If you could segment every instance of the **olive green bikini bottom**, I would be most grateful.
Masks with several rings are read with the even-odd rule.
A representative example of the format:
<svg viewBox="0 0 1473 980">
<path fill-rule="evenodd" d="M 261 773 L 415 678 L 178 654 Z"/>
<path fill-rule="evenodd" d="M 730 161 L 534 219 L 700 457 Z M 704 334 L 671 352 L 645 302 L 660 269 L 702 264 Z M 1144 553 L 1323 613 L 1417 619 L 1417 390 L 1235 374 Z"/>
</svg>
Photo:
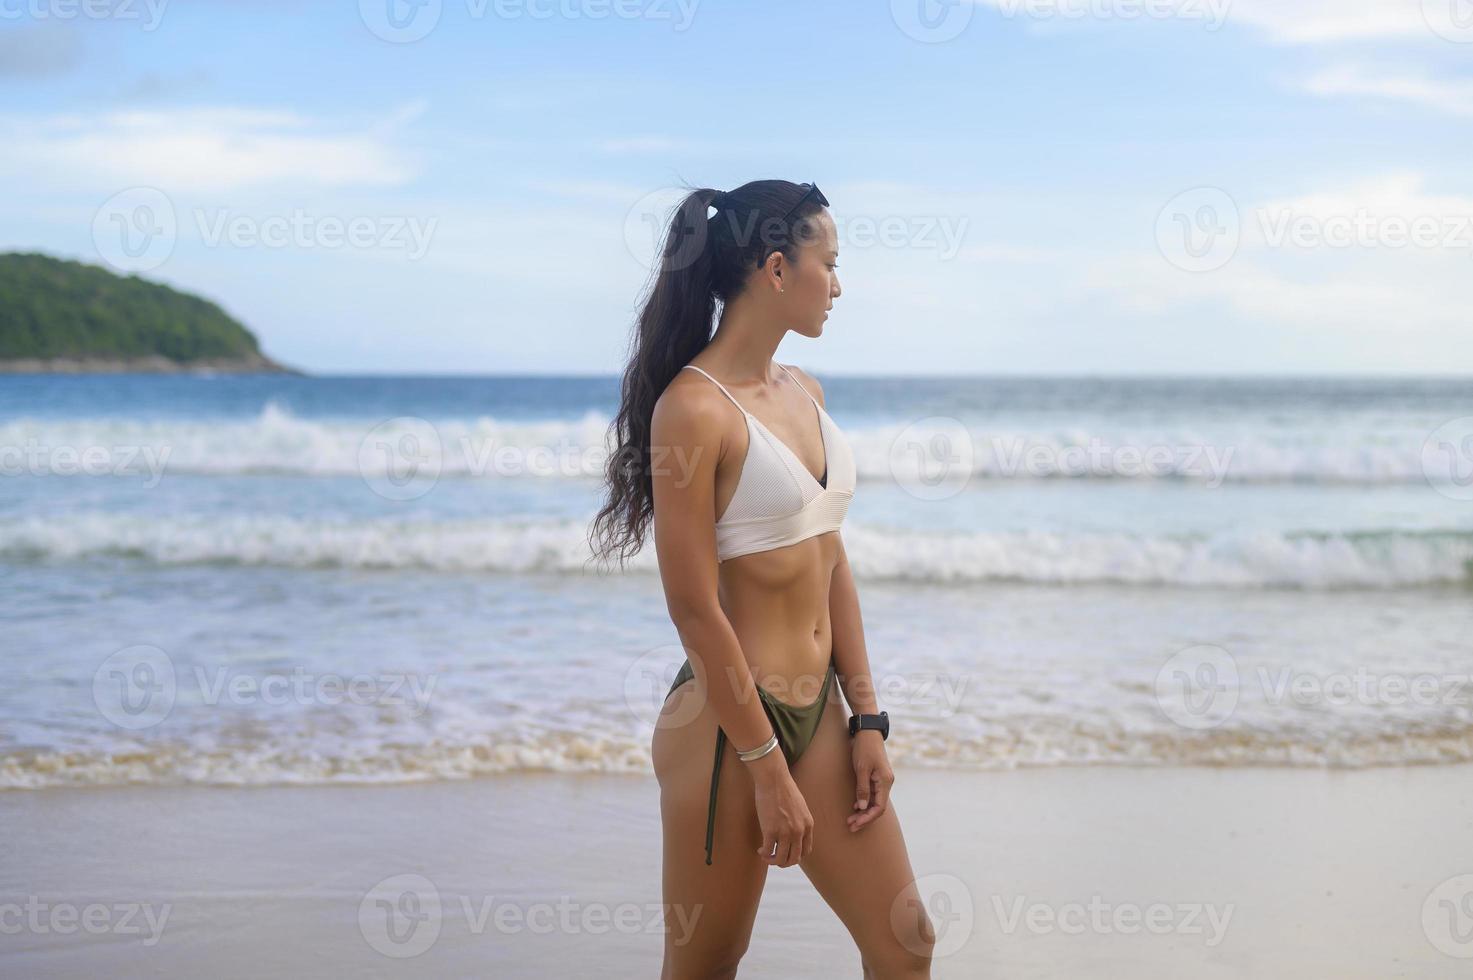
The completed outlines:
<svg viewBox="0 0 1473 980">
<path fill-rule="evenodd" d="M 805 751 L 816 733 L 836 672 L 835 664 L 831 656 L 819 696 L 810 704 L 795 706 L 782 701 L 757 684 L 756 688 L 789 766 L 795 764 Z M 707 866 L 712 864 L 712 850 L 719 775 L 727 738 L 723 729 L 718 725 L 714 762 L 711 780 L 705 845 Z M 684 683 L 694 677 L 693 668 L 688 658 L 681 667 L 665 699 Z"/>
</svg>

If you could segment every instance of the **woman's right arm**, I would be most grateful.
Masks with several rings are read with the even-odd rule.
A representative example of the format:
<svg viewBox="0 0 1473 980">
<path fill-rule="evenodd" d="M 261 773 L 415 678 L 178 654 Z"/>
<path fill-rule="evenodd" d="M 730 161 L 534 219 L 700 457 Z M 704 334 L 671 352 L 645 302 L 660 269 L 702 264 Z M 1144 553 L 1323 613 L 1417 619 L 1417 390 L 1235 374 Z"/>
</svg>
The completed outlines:
<svg viewBox="0 0 1473 980">
<path fill-rule="evenodd" d="M 759 747 L 774 734 L 738 639 L 718 599 L 715 521 L 715 478 L 718 460 L 724 455 L 723 413 L 730 409 L 696 386 L 674 385 L 656 401 L 651 422 L 651 452 L 654 542 L 669 613 L 720 725 L 738 751 Z M 788 868 L 812 850 L 813 819 L 778 747 L 746 765 L 754 781 L 759 821 L 764 835 L 763 857 L 769 864 Z"/>
</svg>

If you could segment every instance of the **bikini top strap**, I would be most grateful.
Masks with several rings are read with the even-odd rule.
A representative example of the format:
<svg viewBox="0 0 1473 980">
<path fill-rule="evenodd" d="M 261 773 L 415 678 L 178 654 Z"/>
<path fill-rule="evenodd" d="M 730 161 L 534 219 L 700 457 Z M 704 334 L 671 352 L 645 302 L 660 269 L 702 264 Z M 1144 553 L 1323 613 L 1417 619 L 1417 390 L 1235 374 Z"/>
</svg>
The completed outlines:
<svg viewBox="0 0 1473 980">
<path fill-rule="evenodd" d="M 774 362 L 787 373 L 804 392 L 817 407 L 821 408 L 816 399 L 808 390 L 804 384 L 797 379 L 787 367 L 779 362 Z"/>
<path fill-rule="evenodd" d="M 689 368 L 697 371 L 711 380 L 734 405 L 746 415 L 750 416 L 750 414 L 731 394 L 724 386 L 707 372 L 695 365 L 691 364 L 686 364 L 682 369 Z"/>
</svg>

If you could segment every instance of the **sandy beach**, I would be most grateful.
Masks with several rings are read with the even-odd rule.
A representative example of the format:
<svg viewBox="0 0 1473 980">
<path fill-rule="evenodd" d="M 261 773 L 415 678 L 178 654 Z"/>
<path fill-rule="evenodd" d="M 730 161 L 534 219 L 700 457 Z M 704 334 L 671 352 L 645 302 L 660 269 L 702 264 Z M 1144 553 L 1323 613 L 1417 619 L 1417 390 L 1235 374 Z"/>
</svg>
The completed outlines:
<svg viewBox="0 0 1473 980">
<path fill-rule="evenodd" d="M 175 787 L 63 789 L 1 794 L 4 974 L 29 977 L 254 976 L 658 976 L 661 944 L 657 783 L 646 776 L 520 774 L 469 781 L 370 787 Z M 1343 771 L 1192 767 L 1030 770 L 992 773 L 904 770 L 894 803 L 939 931 L 936 977 L 1226 977 L 1447 978 L 1467 976 L 1473 944 L 1450 915 L 1470 894 L 1455 877 L 1473 873 L 1473 766 Z M 771 871 L 743 977 L 859 976 L 859 959 L 847 934 L 797 869 Z"/>
</svg>

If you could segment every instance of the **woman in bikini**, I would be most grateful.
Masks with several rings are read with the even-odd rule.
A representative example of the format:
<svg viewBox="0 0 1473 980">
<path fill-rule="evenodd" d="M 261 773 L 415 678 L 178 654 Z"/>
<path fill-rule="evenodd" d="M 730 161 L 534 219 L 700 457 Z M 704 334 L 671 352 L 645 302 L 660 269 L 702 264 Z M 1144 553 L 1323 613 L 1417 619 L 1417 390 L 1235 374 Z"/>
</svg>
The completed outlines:
<svg viewBox="0 0 1473 980">
<path fill-rule="evenodd" d="M 934 933 L 918 891 L 890 791 L 894 776 L 885 751 L 889 717 L 877 706 L 855 586 L 839 531 L 857 482 L 853 451 L 824 407 L 823 389 L 808 373 L 771 359 L 787 332 L 819 337 L 839 288 L 836 228 L 816 185 L 761 179 L 727 192 L 703 189 L 689 193 L 673 216 L 638 326 L 613 428 L 617 447 L 608 464 L 608 498 L 594 521 L 595 552 L 626 559 L 638 551 L 651 524 L 669 614 L 689 655 L 664 700 L 651 747 L 664 827 L 663 884 L 667 923 L 663 979 L 733 977 L 748 944 L 769 867 L 799 866 L 856 941 L 867 978 L 929 977 Z"/>
</svg>

